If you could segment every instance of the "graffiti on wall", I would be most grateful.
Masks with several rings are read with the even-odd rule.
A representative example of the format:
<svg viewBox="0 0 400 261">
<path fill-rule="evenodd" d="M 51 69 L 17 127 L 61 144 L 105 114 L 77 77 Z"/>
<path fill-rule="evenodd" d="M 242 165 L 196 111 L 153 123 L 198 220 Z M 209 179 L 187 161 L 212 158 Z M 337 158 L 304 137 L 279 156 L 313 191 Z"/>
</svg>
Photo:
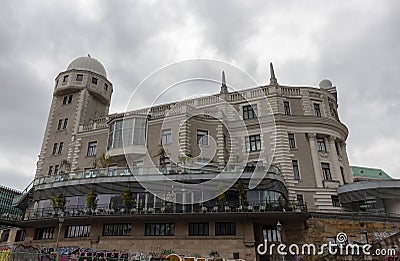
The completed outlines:
<svg viewBox="0 0 400 261">
<path fill-rule="evenodd" d="M 25 245 L 19 244 L 21 245 L 15 245 L 0 247 L 0 261 L 18 260 L 31 261 L 56 261 L 58 255 L 60 261 L 96 261 L 105 260 L 126 261 L 163 261 L 167 260 L 172 261 L 224 261 L 229 259 L 220 258 L 219 254 L 211 256 L 203 257 L 199 254 L 188 256 L 174 254 L 174 251 L 170 249 L 152 248 L 148 255 L 141 252 L 132 252 L 113 250 L 98 250 L 91 248 L 82 248 L 74 246 L 60 247 L 56 252 L 54 248 L 41 246 Z M 242 258 L 240 261 L 244 261 Z"/>
</svg>

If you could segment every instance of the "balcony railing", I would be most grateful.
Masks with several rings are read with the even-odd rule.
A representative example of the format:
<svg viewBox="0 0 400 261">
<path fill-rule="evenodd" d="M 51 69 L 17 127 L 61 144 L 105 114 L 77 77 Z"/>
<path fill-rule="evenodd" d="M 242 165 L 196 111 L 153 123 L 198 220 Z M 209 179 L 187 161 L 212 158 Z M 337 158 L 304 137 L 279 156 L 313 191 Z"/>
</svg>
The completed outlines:
<svg viewBox="0 0 400 261">
<path fill-rule="evenodd" d="M 22 220 L 23 216 L 22 214 L 17 214 L 5 213 L 1 213 L 0 216 L 0 220 L 12 221 L 13 222 Z M 0 223 L 1 225 L 1 221 Z"/>
<path fill-rule="evenodd" d="M 216 167 L 212 165 L 201 168 L 177 167 L 159 167 L 161 168 L 153 167 L 136 167 L 132 169 L 126 168 L 114 168 L 116 167 L 94 169 L 81 171 L 75 171 L 67 173 L 60 173 L 56 176 L 51 176 L 36 178 L 33 183 L 35 187 L 36 185 L 73 180 L 86 179 L 102 177 L 110 177 L 133 176 L 141 177 L 146 176 L 156 176 L 161 174 L 166 175 L 179 175 L 182 177 L 181 175 L 191 174 L 195 175 L 200 174 L 208 174 L 214 176 L 218 175 L 222 172 Z M 283 182 L 283 177 L 278 167 L 272 167 L 267 170 L 264 166 L 260 165 L 253 169 L 244 168 L 240 165 L 230 165 L 221 173 L 228 174 L 236 174 L 241 171 L 245 172 L 260 171 L 266 171 L 269 176 L 274 175 Z"/>
<path fill-rule="evenodd" d="M 253 213 L 276 212 L 286 212 L 290 213 L 295 212 L 307 212 L 307 207 L 305 203 L 300 203 L 296 201 L 291 201 L 284 203 L 276 201 L 269 201 L 267 204 L 264 200 L 263 202 L 249 202 L 245 205 L 241 205 L 237 203 L 229 203 L 222 205 L 215 205 L 209 202 L 206 202 L 202 204 L 186 205 L 170 203 L 166 203 L 154 204 L 146 206 L 116 207 L 111 207 L 108 205 L 99 205 L 94 209 L 87 208 L 85 205 L 80 205 L 66 206 L 63 210 L 50 208 L 40 208 L 29 211 L 25 213 L 24 220 L 33 220 L 60 217 L 58 216 L 71 217 L 100 216 L 142 215 L 173 214 L 181 214 L 185 213 L 190 214 L 221 213 Z"/>
</svg>

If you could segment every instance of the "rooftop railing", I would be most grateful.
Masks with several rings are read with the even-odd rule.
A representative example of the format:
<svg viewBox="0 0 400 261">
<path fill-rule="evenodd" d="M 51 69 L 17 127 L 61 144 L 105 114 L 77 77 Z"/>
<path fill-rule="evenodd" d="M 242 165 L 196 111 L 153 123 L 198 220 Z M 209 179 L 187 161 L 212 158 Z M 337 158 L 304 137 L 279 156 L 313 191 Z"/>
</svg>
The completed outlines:
<svg viewBox="0 0 400 261">
<path fill-rule="evenodd" d="M 243 168 L 243 166 L 235 165 L 228 166 L 225 171 L 218 170 L 218 167 L 210 165 L 202 168 L 176 167 L 136 167 L 132 169 L 126 168 L 118 168 L 112 167 L 86 170 L 82 171 L 74 171 L 66 173 L 60 173 L 55 176 L 50 176 L 37 178 L 33 181 L 33 185 L 35 186 L 43 184 L 73 180 L 97 178 L 102 177 L 113 177 L 130 176 L 143 177 L 150 176 L 169 175 L 172 179 L 174 174 L 181 179 L 185 179 L 185 175 L 192 175 L 191 179 L 197 175 L 209 175 L 211 178 L 218 175 L 223 174 L 229 177 L 229 174 L 236 174 L 239 172 L 249 173 L 255 171 L 266 171 L 269 176 L 273 176 L 277 179 L 280 179 L 283 183 L 283 177 L 278 167 L 270 167 L 267 171 L 264 166 L 261 165 L 254 168 Z"/>
<path fill-rule="evenodd" d="M 284 203 L 276 201 L 261 202 L 259 201 L 252 201 L 242 205 L 236 202 L 229 202 L 223 205 L 206 202 L 202 204 L 185 205 L 166 202 L 146 205 L 125 207 L 124 206 L 112 207 L 108 204 L 99 205 L 92 210 L 84 205 L 74 205 L 66 206 L 63 210 L 57 209 L 53 209 L 52 207 L 36 209 L 26 212 L 24 220 L 34 220 L 60 217 L 58 216 L 71 217 L 100 216 L 142 215 L 173 214 L 185 214 L 228 213 L 252 213 L 275 212 L 296 212 L 307 213 L 307 207 L 305 203 L 300 203 L 296 201 L 289 201 Z"/>
</svg>

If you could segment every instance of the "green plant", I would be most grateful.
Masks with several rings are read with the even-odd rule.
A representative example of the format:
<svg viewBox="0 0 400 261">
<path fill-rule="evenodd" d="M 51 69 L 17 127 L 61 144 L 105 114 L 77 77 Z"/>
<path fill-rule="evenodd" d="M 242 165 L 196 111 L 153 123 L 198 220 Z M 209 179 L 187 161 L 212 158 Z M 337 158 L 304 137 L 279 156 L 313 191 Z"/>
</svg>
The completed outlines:
<svg viewBox="0 0 400 261">
<path fill-rule="evenodd" d="M 59 193 L 55 196 L 50 196 L 51 204 L 54 210 L 59 210 L 63 211 L 65 207 L 66 203 L 66 201 L 65 196 L 61 193 Z"/>
<path fill-rule="evenodd" d="M 224 192 L 220 194 L 217 198 L 220 205 L 220 206 L 224 206 L 226 202 L 226 196 L 225 192 Z"/>
<path fill-rule="evenodd" d="M 97 197 L 97 193 L 96 195 L 95 191 L 93 186 L 86 196 L 86 204 L 87 208 L 92 209 L 92 210 L 96 209 L 98 200 Z"/>
<path fill-rule="evenodd" d="M 239 195 L 240 202 L 242 205 L 246 203 L 247 201 L 247 189 L 248 189 L 247 185 L 242 182 L 242 180 L 239 180 L 236 185 L 237 190 Z"/>
<path fill-rule="evenodd" d="M 133 201 L 132 198 L 132 192 L 128 189 L 130 188 L 126 188 L 123 190 L 122 197 L 122 204 L 124 207 L 128 207 L 132 206 Z"/>
<path fill-rule="evenodd" d="M 106 168 L 113 163 L 113 160 L 109 157 L 104 154 L 106 153 L 104 153 L 97 159 L 99 167 L 102 168 Z"/>
</svg>

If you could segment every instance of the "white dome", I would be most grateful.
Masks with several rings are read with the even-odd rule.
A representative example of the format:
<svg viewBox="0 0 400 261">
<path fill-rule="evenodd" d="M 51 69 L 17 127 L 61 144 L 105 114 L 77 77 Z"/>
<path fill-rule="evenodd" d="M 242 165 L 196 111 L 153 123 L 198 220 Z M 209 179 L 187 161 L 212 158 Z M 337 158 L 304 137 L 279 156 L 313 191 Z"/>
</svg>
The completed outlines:
<svg viewBox="0 0 400 261">
<path fill-rule="evenodd" d="M 67 70 L 77 69 L 80 70 L 85 70 L 93 72 L 103 76 L 107 79 L 107 74 L 105 69 L 103 65 L 97 60 L 91 57 L 79 57 L 72 61 L 67 68 Z"/>
<path fill-rule="evenodd" d="M 328 89 L 332 87 L 333 85 L 331 81 L 327 79 L 322 80 L 319 84 L 319 87 L 323 89 Z"/>
</svg>

